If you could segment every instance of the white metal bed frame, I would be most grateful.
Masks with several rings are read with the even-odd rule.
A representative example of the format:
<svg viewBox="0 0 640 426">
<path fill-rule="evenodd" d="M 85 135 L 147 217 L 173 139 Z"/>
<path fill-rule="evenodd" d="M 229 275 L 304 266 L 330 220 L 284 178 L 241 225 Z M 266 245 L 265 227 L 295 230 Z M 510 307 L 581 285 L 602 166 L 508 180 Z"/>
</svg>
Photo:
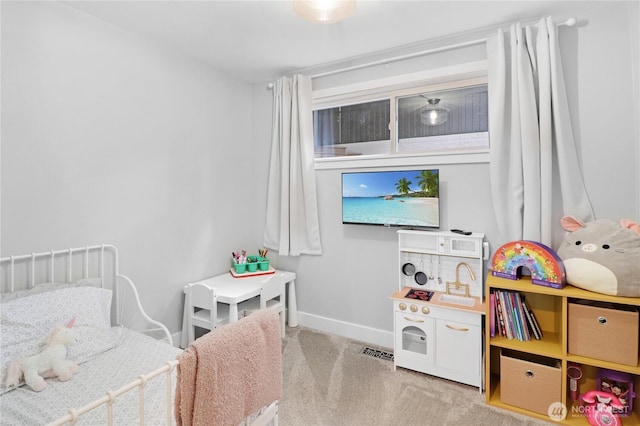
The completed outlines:
<svg viewBox="0 0 640 426">
<path fill-rule="evenodd" d="M 115 312 L 112 316 L 112 325 L 116 325 L 134 329 L 145 334 L 152 334 L 161 332 L 168 343 L 173 344 L 169 330 L 161 323 L 150 318 L 142 307 L 137 290 L 131 279 L 119 273 L 118 264 L 118 251 L 114 245 L 103 244 L 77 248 L 73 248 L 14 256 L 0 258 L 0 264 L 2 268 L 2 280 L 0 280 L 0 292 L 11 292 L 33 288 L 44 283 L 66 283 L 70 284 L 79 279 L 100 279 L 100 287 L 112 289 Z M 144 321 L 133 324 L 126 320 L 124 307 L 128 305 L 130 300 L 134 301 L 133 306 Z M 112 255 L 112 269 L 111 274 L 105 272 L 105 253 Z M 23 285 L 16 289 L 16 274 Z M 26 266 L 17 274 L 16 266 L 21 264 Z M 81 257 L 74 264 L 74 255 Z M 48 263 L 48 265 L 36 264 L 40 261 Z M 63 269 L 63 277 L 59 272 Z"/>
<path fill-rule="evenodd" d="M 118 264 L 118 252 L 115 246 L 107 244 L 95 245 L 14 256 L 0 258 L 0 293 L 31 289 L 45 283 L 72 283 L 81 279 L 100 279 L 100 287 L 112 289 L 113 295 L 112 306 L 116 307 L 112 314 L 112 324 L 132 329 L 145 334 L 154 335 L 160 334 L 161 339 L 173 344 L 169 330 L 161 323 L 150 318 L 141 305 L 138 293 L 131 279 L 119 273 Z M 139 424 L 144 425 L 145 396 L 144 391 L 147 382 L 160 376 L 166 377 L 167 385 L 167 425 L 173 424 L 172 375 L 178 364 L 178 360 L 172 360 L 154 371 L 139 375 L 137 379 L 115 391 L 108 391 L 105 396 L 79 408 L 73 408 L 65 415 L 50 423 L 49 426 L 68 424 L 75 425 L 80 416 L 105 405 L 107 410 L 108 425 L 113 425 L 113 404 L 118 397 L 136 389 L 139 394 Z M 273 424 L 277 426 L 278 405 L 277 401 L 245 420 L 244 425 L 261 426 L 273 420 Z M 106 271 L 105 254 L 111 255 L 111 269 Z M 130 305 L 137 315 L 129 318 L 125 313 Z M 17 287 L 16 280 L 21 284 Z"/>
</svg>

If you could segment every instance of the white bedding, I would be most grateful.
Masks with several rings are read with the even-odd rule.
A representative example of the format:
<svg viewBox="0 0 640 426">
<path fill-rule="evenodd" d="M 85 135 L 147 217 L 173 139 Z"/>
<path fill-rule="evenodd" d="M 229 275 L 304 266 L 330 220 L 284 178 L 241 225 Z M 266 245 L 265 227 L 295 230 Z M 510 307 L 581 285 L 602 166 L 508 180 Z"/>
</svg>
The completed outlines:
<svg viewBox="0 0 640 426">
<path fill-rule="evenodd" d="M 0 397 L 1 425 L 39 425 L 48 423 L 68 413 L 69 408 L 78 408 L 103 396 L 110 390 L 116 390 L 133 381 L 141 374 L 146 374 L 165 365 L 167 361 L 174 360 L 181 350 L 132 330 L 120 328 L 114 328 L 122 337 L 119 345 L 80 365 L 79 372 L 66 382 L 60 382 L 55 379 L 47 380 L 48 386 L 44 391 L 37 393 L 24 386 L 6 393 Z M 145 387 L 145 425 L 166 424 L 166 393 L 166 375 L 161 375 L 149 381 Z M 138 390 L 136 389 L 119 397 L 114 405 L 114 424 L 119 425 L 138 424 Z M 78 424 L 91 425 L 106 425 L 107 411 L 105 406 L 80 417 Z M 171 384 L 172 396 L 175 389 L 175 370 Z"/>
</svg>

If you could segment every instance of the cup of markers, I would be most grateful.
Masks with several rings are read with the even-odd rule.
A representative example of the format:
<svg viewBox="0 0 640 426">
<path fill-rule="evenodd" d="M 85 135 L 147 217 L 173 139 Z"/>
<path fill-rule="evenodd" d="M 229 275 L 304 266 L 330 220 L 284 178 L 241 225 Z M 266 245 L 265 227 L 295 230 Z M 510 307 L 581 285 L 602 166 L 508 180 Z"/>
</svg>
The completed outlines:
<svg viewBox="0 0 640 426">
<path fill-rule="evenodd" d="M 247 264 L 246 262 L 248 272 L 256 272 L 258 269 L 258 256 L 253 255 L 247 257 Z"/>
<path fill-rule="evenodd" d="M 245 273 L 247 269 L 247 257 L 246 252 L 247 251 L 243 250 L 239 252 L 232 252 L 233 266 L 236 273 L 239 274 Z"/>
<path fill-rule="evenodd" d="M 268 251 L 267 249 L 261 249 L 260 251 L 259 249 L 258 264 L 258 269 L 261 271 L 267 271 L 269 268 L 269 260 L 266 256 Z"/>
</svg>

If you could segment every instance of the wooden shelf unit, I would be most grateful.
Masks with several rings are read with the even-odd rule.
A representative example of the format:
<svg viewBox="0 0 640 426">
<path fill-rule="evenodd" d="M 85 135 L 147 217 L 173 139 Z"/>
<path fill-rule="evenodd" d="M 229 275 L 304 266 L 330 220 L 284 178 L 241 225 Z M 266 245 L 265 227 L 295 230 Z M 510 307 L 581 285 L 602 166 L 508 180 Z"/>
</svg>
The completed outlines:
<svg viewBox="0 0 640 426">
<path fill-rule="evenodd" d="M 500 372 L 499 359 L 501 350 L 506 349 L 526 354 L 534 354 L 556 360 L 560 363 L 562 381 L 561 386 L 562 403 L 568 408 L 567 417 L 558 424 L 589 426 L 588 420 L 576 410 L 580 402 L 572 402 L 569 395 L 567 375 L 567 366 L 569 362 L 580 363 L 583 369 L 583 377 L 579 382 L 580 394 L 596 387 L 596 376 L 599 367 L 632 374 L 634 379 L 634 390 L 637 396 L 633 402 L 633 411 L 628 417 L 621 417 L 623 425 L 640 425 L 640 359 L 637 366 L 630 366 L 568 353 L 568 302 L 575 299 L 615 303 L 640 307 L 640 298 L 610 296 L 580 289 L 567 284 L 562 290 L 533 284 L 527 276 L 517 280 L 513 280 L 495 277 L 489 273 L 486 282 L 487 308 L 485 334 L 485 366 L 486 402 L 491 405 L 549 421 L 549 417 L 526 409 L 501 402 L 500 393 Z M 491 337 L 489 323 L 491 305 L 488 299 L 493 289 L 517 291 L 525 295 L 527 303 L 534 312 L 543 332 L 542 340 L 521 341 L 497 336 Z"/>
</svg>

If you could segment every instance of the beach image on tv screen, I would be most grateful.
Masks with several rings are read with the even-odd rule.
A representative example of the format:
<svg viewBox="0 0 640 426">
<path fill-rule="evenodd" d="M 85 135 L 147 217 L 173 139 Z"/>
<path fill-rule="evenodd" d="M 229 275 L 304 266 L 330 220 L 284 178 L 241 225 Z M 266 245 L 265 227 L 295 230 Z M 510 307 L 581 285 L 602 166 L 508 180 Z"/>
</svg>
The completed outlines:
<svg viewBox="0 0 640 426">
<path fill-rule="evenodd" d="M 343 223 L 430 227 L 439 227 L 439 179 L 438 170 L 413 170 L 411 171 L 398 171 L 343 173 L 342 178 L 342 197 Z"/>
</svg>

